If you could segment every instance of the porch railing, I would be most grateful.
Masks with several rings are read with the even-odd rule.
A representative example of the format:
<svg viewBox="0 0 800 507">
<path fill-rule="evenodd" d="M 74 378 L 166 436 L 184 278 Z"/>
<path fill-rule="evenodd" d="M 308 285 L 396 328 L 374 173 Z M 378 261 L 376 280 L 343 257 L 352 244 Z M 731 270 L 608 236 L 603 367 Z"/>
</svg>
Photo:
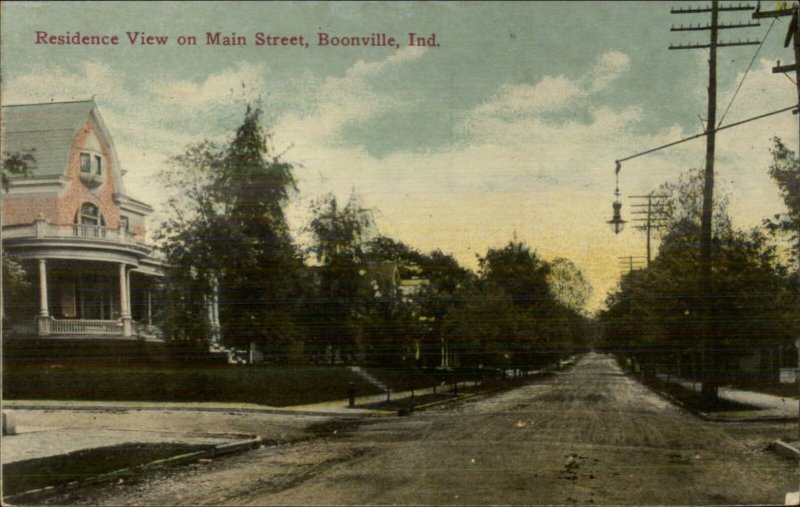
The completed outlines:
<svg viewBox="0 0 800 507">
<path fill-rule="evenodd" d="M 95 320 L 61 320 L 53 319 L 51 322 L 51 334 L 72 334 L 95 335 L 123 335 L 123 328 L 121 323 L 115 321 Z"/>
<path fill-rule="evenodd" d="M 145 247 L 144 241 L 123 228 L 110 228 L 103 226 L 79 224 L 51 224 L 43 220 L 38 220 L 32 224 L 4 226 L 2 232 L 2 239 L 31 238 L 77 238 L 94 240 L 109 241 L 127 244 L 139 247 Z"/>
<path fill-rule="evenodd" d="M 3 227 L 2 232 L 2 238 L 6 239 L 36 237 L 36 229 L 34 224 L 28 224 L 24 225 L 7 226 Z"/>
</svg>

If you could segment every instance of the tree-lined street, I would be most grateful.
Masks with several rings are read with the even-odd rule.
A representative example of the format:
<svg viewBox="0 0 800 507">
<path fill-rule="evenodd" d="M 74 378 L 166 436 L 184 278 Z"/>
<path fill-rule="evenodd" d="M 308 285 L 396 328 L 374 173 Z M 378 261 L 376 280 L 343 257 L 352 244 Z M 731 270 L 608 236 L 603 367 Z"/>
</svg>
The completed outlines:
<svg viewBox="0 0 800 507">
<path fill-rule="evenodd" d="M 334 424 L 318 439 L 271 447 L 130 483 L 102 486 L 49 500 L 54 503 L 72 502 L 122 505 L 191 504 L 468 504 L 501 502 L 515 504 L 670 504 L 779 503 L 795 481 L 796 466 L 765 449 L 773 435 L 793 432 L 789 425 L 763 424 L 724 424 L 705 422 L 679 409 L 626 375 L 609 355 L 588 354 L 575 367 L 538 382 L 472 402 L 415 414 L 410 417 L 368 420 L 352 428 Z"/>
</svg>

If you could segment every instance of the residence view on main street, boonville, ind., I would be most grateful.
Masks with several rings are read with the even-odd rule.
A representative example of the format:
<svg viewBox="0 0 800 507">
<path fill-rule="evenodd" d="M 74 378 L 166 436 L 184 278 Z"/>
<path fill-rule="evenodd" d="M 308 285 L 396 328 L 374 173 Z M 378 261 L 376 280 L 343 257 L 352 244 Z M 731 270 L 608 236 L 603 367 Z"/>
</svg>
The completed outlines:
<svg viewBox="0 0 800 507">
<path fill-rule="evenodd" d="M 800 2 L 689 2 L 654 2 L 320 2 L 2 2 L 0 134 L 2 139 L 2 497 L 5 504 L 88 505 L 693 505 L 800 504 Z"/>
</svg>

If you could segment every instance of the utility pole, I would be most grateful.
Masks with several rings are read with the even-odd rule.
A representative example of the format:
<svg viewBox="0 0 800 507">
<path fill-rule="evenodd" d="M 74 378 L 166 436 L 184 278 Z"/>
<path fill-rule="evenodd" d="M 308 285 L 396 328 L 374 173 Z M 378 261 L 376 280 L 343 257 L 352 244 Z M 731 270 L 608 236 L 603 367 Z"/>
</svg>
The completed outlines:
<svg viewBox="0 0 800 507">
<path fill-rule="evenodd" d="M 641 269 L 644 267 L 645 261 L 643 257 L 639 256 L 624 256 L 618 258 L 621 274 L 630 273 L 635 269 Z"/>
<path fill-rule="evenodd" d="M 631 204 L 631 207 L 635 209 L 631 214 L 643 216 L 632 220 L 643 224 L 636 227 L 639 229 L 646 232 L 646 266 L 649 268 L 651 264 L 652 254 L 651 239 L 653 230 L 661 228 L 665 226 L 666 215 L 662 199 L 666 199 L 668 195 L 656 194 L 650 193 L 651 194 L 635 196 L 627 196 L 631 199 L 647 199 L 646 203 Z"/>
<path fill-rule="evenodd" d="M 797 2 L 790 8 L 783 8 L 779 10 L 771 11 L 760 11 L 760 1 L 759 6 L 752 15 L 754 19 L 783 17 L 788 16 L 792 16 L 784 41 L 784 47 L 788 47 L 790 42 L 793 40 L 793 47 L 795 59 L 795 63 L 788 65 L 777 65 L 772 69 L 773 73 L 786 73 L 795 70 L 795 83 L 797 92 L 798 102 L 797 109 L 793 110 L 796 115 L 800 110 L 800 18 L 800 6 Z M 800 503 L 800 485 L 796 497 L 790 499 L 795 493 L 787 494 L 785 504 L 791 504 Z M 800 336 L 795 341 L 798 357 L 797 374 L 800 374 Z M 798 149 L 797 153 L 800 157 L 800 122 L 798 122 L 799 135 L 798 140 Z M 800 418 L 800 396 L 798 396 L 798 417 Z M 800 419 L 798 420 L 798 438 L 800 438 Z M 796 381 L 800 390 L 800 381 L 796 377 Z M 798 269 L 798 277 L 800 277 L 800 266 Z"/>
<path fill-rule="evenodd" d="M 700 241 L 700 258 L 701 326 L 701 364 L 703 380 L 702 385 L 702 392 L 706 397 L 717 398 L 717 379 L 712 370 L 714 363 L 712 356 L 715 348 L 709 342 L 709 328 L 711 287 L 712 231 L 715 146 L 716 119 L 717 57 L 717 48 L 731 46 L 759 45 L 759 41 L 722 42 L 718 40 L 719 30 L 761 26 L 757 23 L 737 23 L 719 24 L 719 13 L 730 11 L 753 11 L 754 7 L 747 5 L 719 5 L 719 0 L 712 0 L 711 6 L 703 6 L 672 9 L 672 14 L 686 14 L 711 13 L 711 20 L 709 24 L 672 27 L 670 31 L 710 31 L 709 44 L 688 44 L 670 45 L 669 50 L 709 48 L 709 61 L 708 102 L 705 130 L 706 134 L 706 149 Z"/>
<path fill-rule="evenodd" d="M 795 63 L 788 65 L 777 65 L 772 69 L 773 73 L 785 73 L 795 71 L 795 83 L 797 91 L 798 101 L 800 105 L 800 23 L 798 19 L 798 10 L 800 7 L 796 2 L 792 7 L 773 11 L 762 11 L 758 7 L 751 16 L 755 19 L 783 17 L 786 16 L 792 16 L 784 42 L 784 47 L 788 47 L 793 40 L 793 48 L 795 59 Z M 800 121 L 798 124 L 800 141 Z"/>
</svg>

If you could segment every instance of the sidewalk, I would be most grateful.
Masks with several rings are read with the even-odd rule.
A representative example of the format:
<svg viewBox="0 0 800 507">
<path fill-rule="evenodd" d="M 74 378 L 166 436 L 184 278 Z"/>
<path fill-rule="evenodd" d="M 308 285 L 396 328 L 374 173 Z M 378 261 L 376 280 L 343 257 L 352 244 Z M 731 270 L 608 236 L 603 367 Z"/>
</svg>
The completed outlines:
<svg viewBox="0 0 800 507">
<path fill-rule="evenodd" d="M 112 446 L 130 443 L 175 443 L 199 445 L 216 445 L 233 443 L 245 438 L 240 436 L 180 434 L 182 433 L 106 429 L 94 430 L 87 434 L 87 430 L 79 428 L 43 429 L 22 426 L 18 430 L 16 435 L 3 437 L 2 464 L 32 459 L 50 457 L 93 448 Z"/>
<path fill-rule="evenodd" d="M 388 396 L 384 393 L 379 394 L 359 396 L 355 398 L 355 406 L 350 408 L 348 399 L 334 400 L 303 405 L 279 407 L 246 403 L 214 402 L 158 402 L 136 401 L 83 401 L 61 400 L 3 400 L 3 410 L 116 410 L 135 410 L 221 412 L 255 413 L 324 416 L 342 416 L 355 417 L 395 415 L 396 411 L 389 411 L 359 408 L 360 405 L 367 405 L 386 401 Z M 390 400 L 396 400 L 416 396 L 434 393 L 432 387 L 410 391 L 390 392 Z M 451 385 L 437 387 L 436 393 L 451 393 Z M 459 382 L 460 388 L 480 385 L 476 382 Z"/>
<path fill-rule="evenodd" d="M 172 431 L 145 429 L 129 424 L 125 427 L 105 427 L 102 421 L 120 414 L 153 411 L 164 413 L 175 412 L 190 412 L 225 415 L 260 414 L 311 418 L 316 422 L 344 417 L 351 418 L 377 416 L 397 416 L 397 410 L 377 410 L 361 408 L 357 406 L 386 401 L 386 394 L 356 397 L 356 407 L 349 407 L 349 400 L 338 400 L 298 406 L 276 407 L 242 403 L 204 402 L 170 402 L 166 403 L 125 401 L 119 402 L 52 400 L 4 400 L 2 410 L 16 420 L 16 431 L 14 435 L 3 437 L 2 463 L 59 455 L 87 449 L 131 443 L 164 443 L 225 444 L 242 439 L 241 435 L 198 432 L 196 428 L 181 428 L 179 423 Z M 408 398 L 412 395 L 412 391 L 404 391 L 390 394 L 392 400 Z M 413 390 L 415 397 L 434 392 L 433 388 Z M 94 424 L 90 427 L 82 426 L 84 420 L 90 413 Z M 440 393 L 449 392 L 449 385 L 436 389 Z M 45 419 L 58 419 L 58 423 L 47 425 Z"/>
<path fill-rule="evenodd" d="M 758 411 L 741 411 L 715 414 L 715 418 L 726 419 L 735 419 L 745 417 L 749 419 L 797 419 L 800 403 L 797 398 L 790 398 L 721 386 L 718 390 L 719 397 L 729 401 L 750 405 L 758 408 Z M 701 392 L 701 383 L 673 376 L 668 377 L 663 373 L 656 376 L 661 380 L 676 383 L 690 390 Z"/>
</svg>

